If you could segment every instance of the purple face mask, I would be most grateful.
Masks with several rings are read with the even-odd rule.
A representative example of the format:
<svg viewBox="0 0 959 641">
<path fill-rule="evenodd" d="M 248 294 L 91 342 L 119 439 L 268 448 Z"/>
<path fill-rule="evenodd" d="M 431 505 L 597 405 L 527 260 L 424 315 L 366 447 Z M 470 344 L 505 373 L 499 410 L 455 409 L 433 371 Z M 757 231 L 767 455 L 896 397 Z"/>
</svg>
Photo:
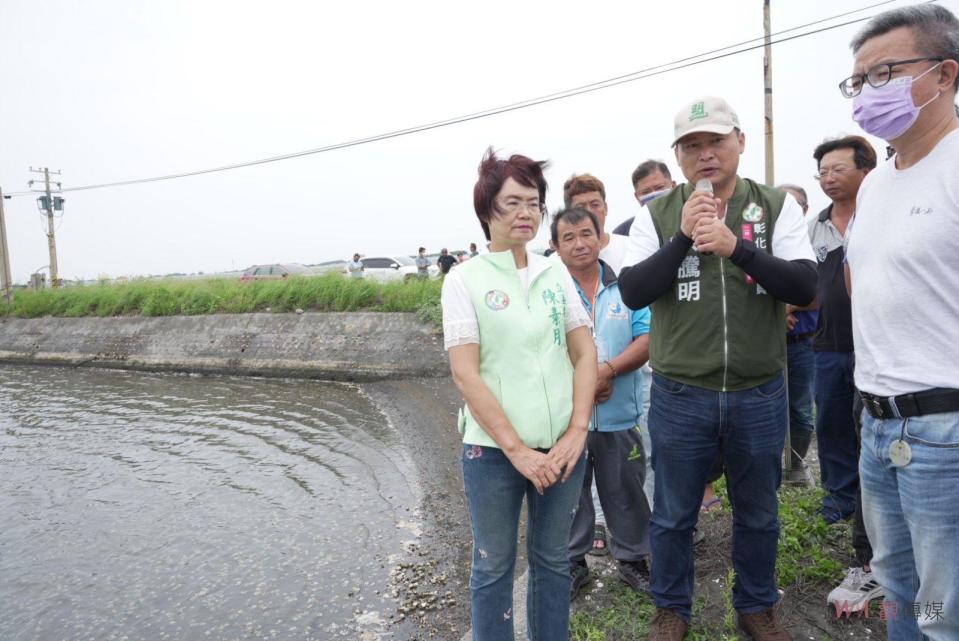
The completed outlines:
<svg viewBox="0 0 959 641">
<path fill-rule="evenodd" d="M 941 62 L 914 78 L 909 76 L 897 78 L 878 88 L 864 82 L 861 93 L 854 98 L 853 119 L 865 132 L 888 141 L 894 140 L 904 134 L 917 120 L 920 110 L 941 95 L 940 93 L 922 105 L 917 107 L 912 98 L 911 90 L 913 82 L 941 65 Z"/>
</svg>

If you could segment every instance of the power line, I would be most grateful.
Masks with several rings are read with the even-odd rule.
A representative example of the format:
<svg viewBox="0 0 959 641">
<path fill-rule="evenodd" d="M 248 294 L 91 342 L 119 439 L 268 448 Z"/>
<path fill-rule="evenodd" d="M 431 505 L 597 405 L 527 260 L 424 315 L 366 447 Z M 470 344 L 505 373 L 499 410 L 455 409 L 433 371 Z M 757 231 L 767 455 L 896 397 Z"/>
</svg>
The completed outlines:
<svg viewBox="0 0 959 641">
<path fill-rule="evenodd" d="M 633 72 L 565 90 L 456 117 L 316 148 L 211 168 L 151 177 L 63 188 L 63 192 L 88 190 L 163 181 L 220 172 L 276 162 L 348 148 L 454 125 L 544 104 L 581 95 L 741 54 L 764 47 L 765 43 L 742 48 L 737 47 L 764 40 L 763 36 Z M 895 2 L 897 0 L 887 0 L 777 32 L 771 36 L 778 36 Z M 790 41 L 865 21 L 874 16 L 870 15 L 772 41 L 771 45 Z M 29 195 L 33 192 L 13 192 L 9 196 Z M 926 0 L 931 3 L 937 0 Z"/>
</svg>

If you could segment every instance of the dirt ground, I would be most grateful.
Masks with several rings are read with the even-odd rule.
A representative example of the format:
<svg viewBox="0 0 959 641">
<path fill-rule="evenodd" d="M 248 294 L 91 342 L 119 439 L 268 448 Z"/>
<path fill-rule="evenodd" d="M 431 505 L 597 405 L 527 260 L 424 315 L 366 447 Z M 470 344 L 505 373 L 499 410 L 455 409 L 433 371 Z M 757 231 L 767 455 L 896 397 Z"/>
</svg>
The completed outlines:
<svg viewBox="0 0 959 641">
<path fill-rule="evenodd" d="M 468 585 L 471 537 L 459 462 L 461 443 L 455 427 L 455 416 L 462 399 L 449 377 L 368 383 L 362 386 L 395 425 L 415 459 L 424 496 L 419 516 L 424 523 L 423 534 L 410 552 L 411 561 L 393 569 L 395 594 L 402 604 L 391 626 L 390 638 L 399 641 L 435 639 L 458 641 L 469 628 Z M 800 583 L 779 586 L 786 592 L 780 606 L 783 619 L 796 640 L 842 640 L 861 641 L 886 638 L 884 626 L 875 613 L 869 618 L 837 619 L 834 610 L 826 604 L 826 595 L 834 584 Z M 731 514 L 723 509 L 703 516 L 700 525 L 707 537 L 696 549 L 696 594 L 704 604 L 696 614 L 710 629 L 715 621 L 716 639 L 722 638 L 722 623 L 726 612 L 727 578 L 730 567 Z M 595 578 L 573 604 L 573 612 L 603 608 L 621 586 L 609 557 L 589 557 Z M 853 564 L 848 523 L 837 527 L 836 546 L 827 552 L 845 567 Z M 814 447 L 806 458 L 818 478 L 818 462 Z M 606 637 L 608 641 L 620 638 L 611 634 Z"/>
</svg>

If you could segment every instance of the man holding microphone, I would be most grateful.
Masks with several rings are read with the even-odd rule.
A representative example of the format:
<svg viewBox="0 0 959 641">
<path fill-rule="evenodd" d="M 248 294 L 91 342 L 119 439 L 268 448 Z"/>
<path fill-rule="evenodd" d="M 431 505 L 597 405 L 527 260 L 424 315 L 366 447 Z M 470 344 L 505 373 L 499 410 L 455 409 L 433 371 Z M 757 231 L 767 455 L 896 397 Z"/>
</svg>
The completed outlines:
<svg viewBox="0 0 959 641">
<path fill-rule="evenodd" d="M 815 297 L 816 267 L 801 209 L 792 196 L 736 175 L 746 141 L 735 112 L 723 98 L 705 97 L 692 101 L 675 115 L 673 149 L 687 183 L 648 204 L 649 215 L 636 217 L 619 281 L 624 303 L 635 310 L 651 304 L 650 362 L 654 371 L 649 418 L 653 463 L 657 478 L 651 529 L 651 591 L 657 608 L 649 637 L 651 641 L 682 641 L 691 616 L 693 579 L 692 533 L 698 519 L 703 487 L 717 454 L 723 457 L 734 517 L 732 555 L 736 578 L 732 599 L 742 627 L 756 641 L 791 640 L 774 611 L 778 596 L 774 577 L 779 529 L 777 489 L 782 477 L 781 461 L 786 429 L 784 303 L 807 306 Z"/>
</svg>

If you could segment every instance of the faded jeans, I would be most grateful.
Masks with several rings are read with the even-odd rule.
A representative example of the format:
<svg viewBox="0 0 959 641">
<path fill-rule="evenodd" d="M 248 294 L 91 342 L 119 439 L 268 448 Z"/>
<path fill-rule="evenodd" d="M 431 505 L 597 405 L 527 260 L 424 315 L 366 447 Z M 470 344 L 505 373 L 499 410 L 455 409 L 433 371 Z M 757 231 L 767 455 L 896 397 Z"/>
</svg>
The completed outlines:
<svg viewBox="0 0 959 641">
<path fill-rule="evenodd" d="M 500 449 L 465 444 L 462 462 L 465 490 L 470 514 L 473 540 L 472 567 L 470 581 L 471 616 L 474 641 L 512 641 L 514 637 L 513 616 L 513 586 L 520 512 L 524 498 L 527 502 L 528 521 L 526 533 L 529 568 L 527 600 L 527 634 L 530 641 L 561 641 L 568 638 L 571 579 L 568 552 L 571 527 L 583 485 L 585 456 L 580 459 L 566 483 L 557 483 L 539 495 L 532 483 L 519 473 Z"/>
<path fill-rule="evenodd" d="M 873 546 L 872 570 L 885 592 L 888 641 L 956 641 L 959 637 L 959 482 L 959 411 L 901 419 L 877 419 L 864 412 L 860 468 L 865 526 Z M 911 462 L 902 468 L 892 465 L 889 456 L 890 444 L 901 437 L 911 447 Z"/>
</svg>

